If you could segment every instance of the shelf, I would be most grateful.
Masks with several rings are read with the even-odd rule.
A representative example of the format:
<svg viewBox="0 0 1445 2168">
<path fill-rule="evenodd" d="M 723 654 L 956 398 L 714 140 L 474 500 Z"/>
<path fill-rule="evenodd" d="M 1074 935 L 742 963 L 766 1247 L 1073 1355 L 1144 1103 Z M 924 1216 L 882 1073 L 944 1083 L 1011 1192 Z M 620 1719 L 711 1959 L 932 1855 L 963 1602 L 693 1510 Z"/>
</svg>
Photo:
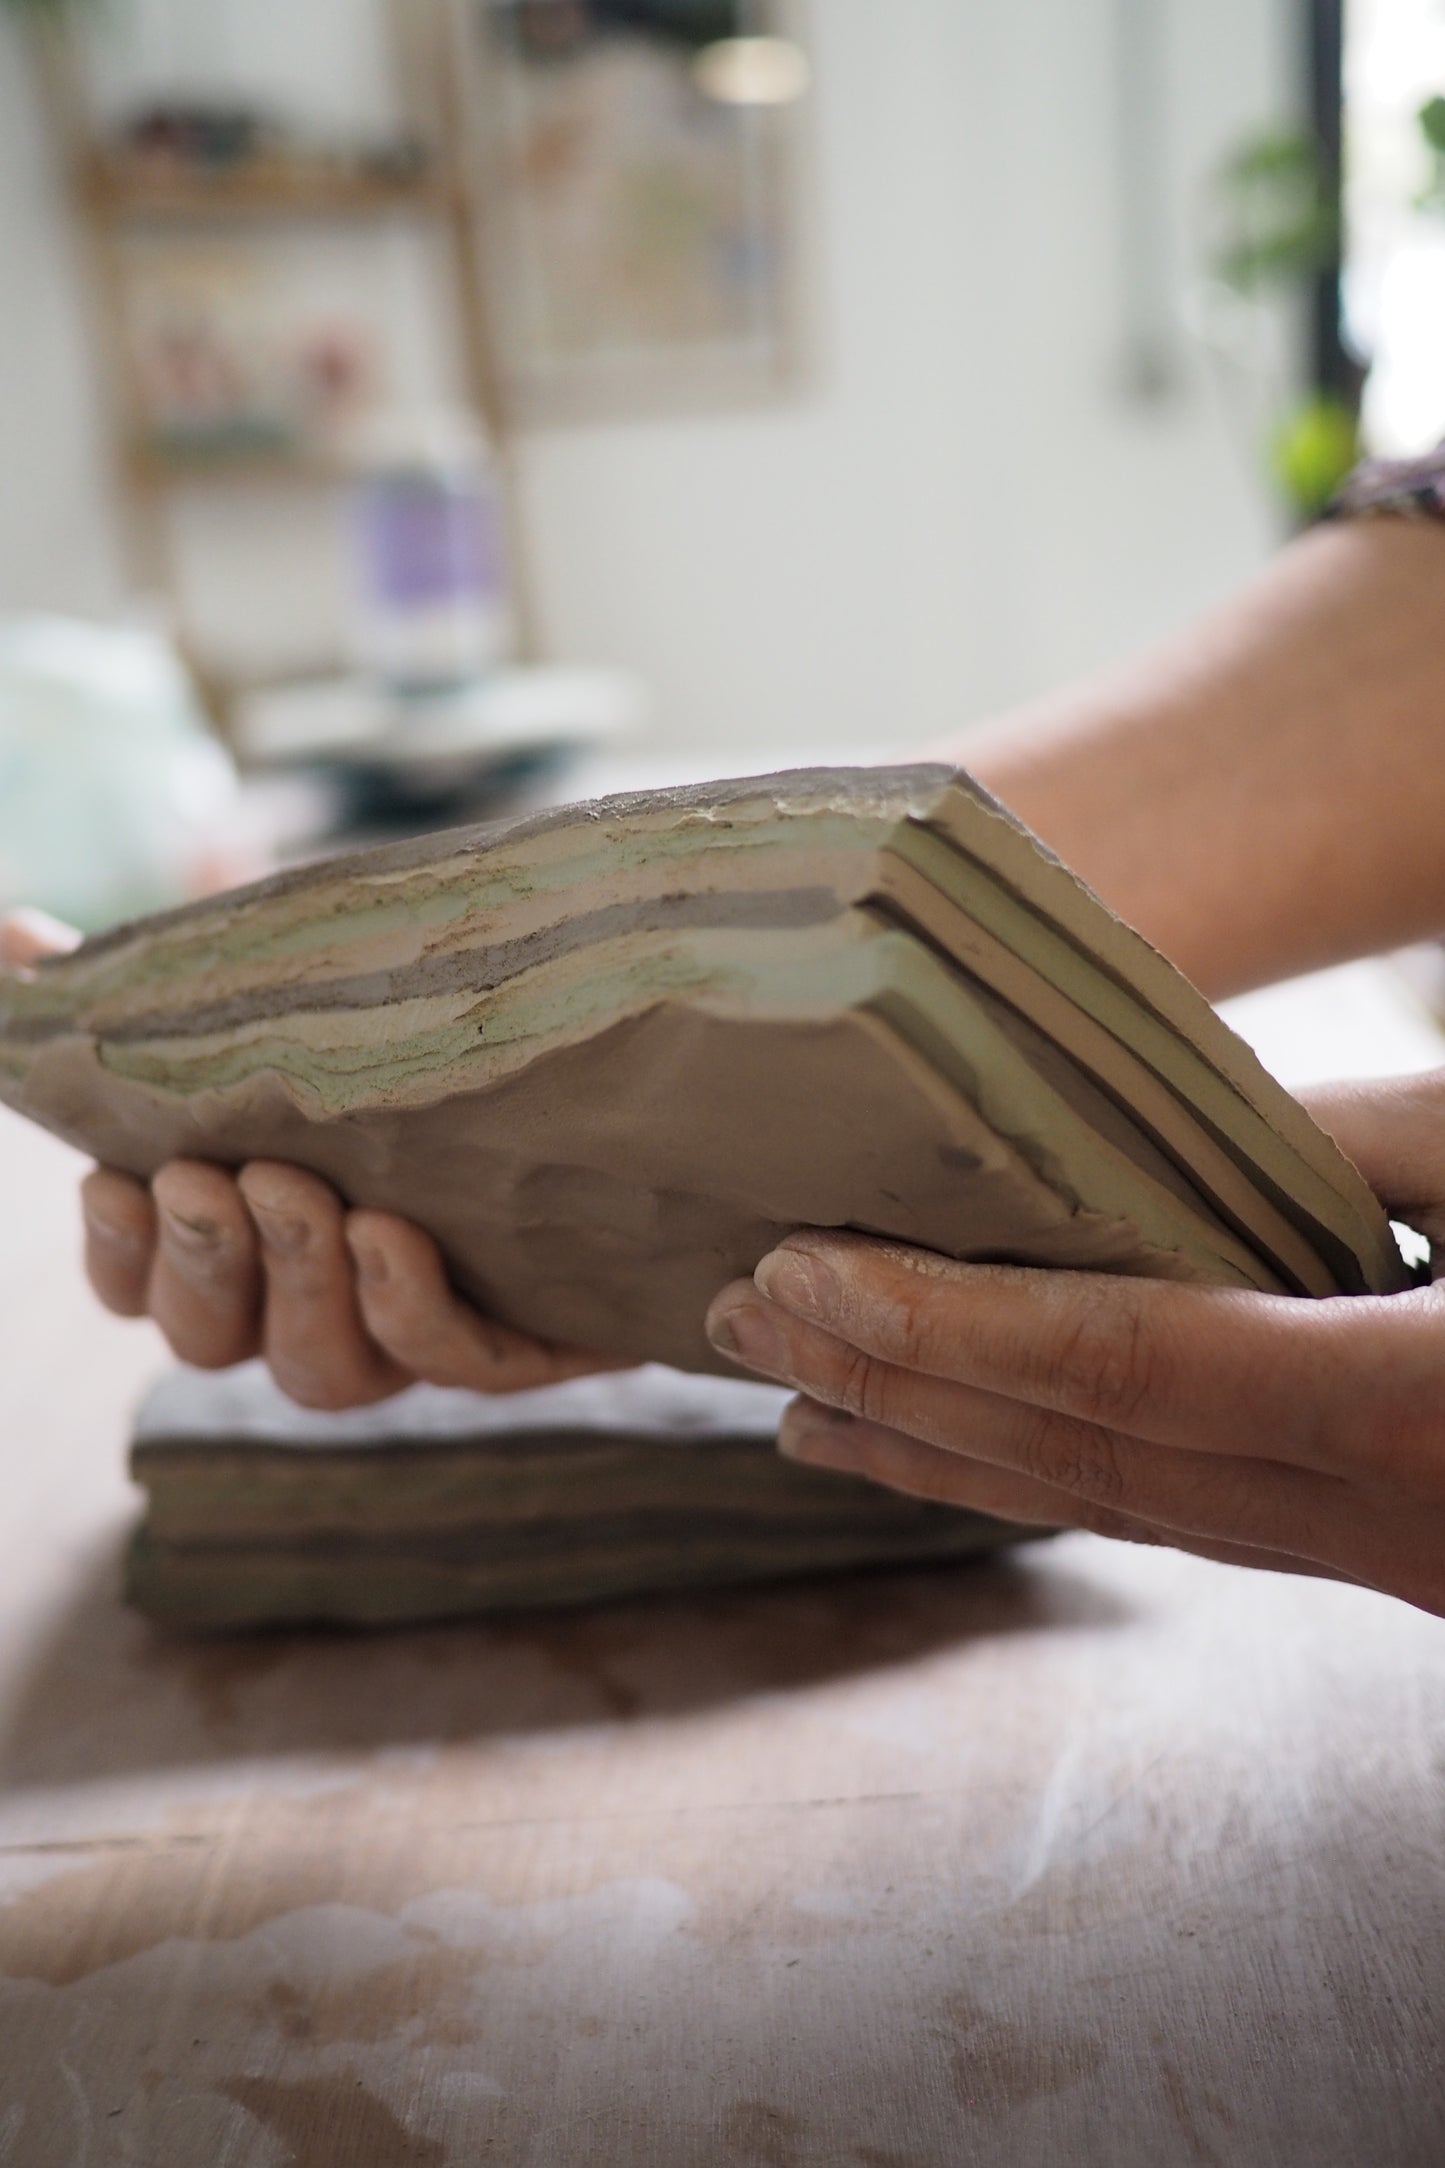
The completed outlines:
<svg viewBox="0 0 1445 2168">
<path fill-rule="evenodd" d="M 124 453 L 127 472 L 134 486 L 157 489 L 215 482 L 235 482 L 337 485 L 349 480 L 355 469 L 341 454 L 318 449 L 288 449 L 261 445 L 169 446 L 142 441 L 133 442 Z"/>
<path fill-rule="evenodd" d="M 390 175 L 369 173 L 331 164 L 269 158 L 212 171 L 189 169 L 148 157 L 100 154 L 88 162 L 81 173 L 82 196 L 93 215 L 118 223 L 153 220 L 231 220 L 359 218 L 399 214 L 432 215 L 448 209 L 453 197 L 448 179 L 435 172 Z"/>
</svg>

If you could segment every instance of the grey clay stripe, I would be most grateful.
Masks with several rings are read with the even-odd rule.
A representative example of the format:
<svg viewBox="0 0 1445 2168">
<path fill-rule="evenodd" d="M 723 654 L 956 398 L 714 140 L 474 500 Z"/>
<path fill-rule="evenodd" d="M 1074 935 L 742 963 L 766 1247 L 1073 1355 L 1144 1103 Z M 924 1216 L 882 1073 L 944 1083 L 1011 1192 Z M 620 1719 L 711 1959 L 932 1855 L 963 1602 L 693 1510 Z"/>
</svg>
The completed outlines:
<svg viewBox="0 0 1445 2168">
<path fill-rule="evenodd" d="M 294 1013 L 376 1009 L 390 1002 L 456 993 L 486 994 L 528 969 L 627 934 L 749 929 L 792 931 L 829 923 L 845 908 L 833 888 L 815 886 L 775 892 L 676 894 L 638 903 L 613 904 L 579 916 L 571 916 L 512 940 L 431 957 L 394 970 L 370 972 L 319 983 L 259 990 L 218 1002 L 156 1011 L 104 1030 L 104 1039 L 112 1045 L 197 1036 Z M 4 1034 L 12 1043 L 37 1043 L 75 1033 L 73 1018 L 14 1019 Z"/>
</svg>

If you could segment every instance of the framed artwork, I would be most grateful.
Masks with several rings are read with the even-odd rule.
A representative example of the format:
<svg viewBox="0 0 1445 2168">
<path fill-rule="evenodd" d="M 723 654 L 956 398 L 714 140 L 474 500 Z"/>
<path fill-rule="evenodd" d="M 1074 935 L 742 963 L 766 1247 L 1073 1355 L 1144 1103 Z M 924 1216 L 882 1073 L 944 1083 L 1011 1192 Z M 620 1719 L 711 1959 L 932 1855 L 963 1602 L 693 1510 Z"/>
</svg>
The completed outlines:
<svg viewBox="0 0 1445 2168">
<path fill-rule="evenodd" d="M 520 423 L 593 419 L 762 399 L 780 394 L 799 371 L 802 339 L 798 220 L 800 109 L 808 86 L 808 62 L 789 0 L 457 0 L 454 17 L 470 187 L 477 189 L 484 244 L 483 282 L 505 412 Z"/>
</svg>

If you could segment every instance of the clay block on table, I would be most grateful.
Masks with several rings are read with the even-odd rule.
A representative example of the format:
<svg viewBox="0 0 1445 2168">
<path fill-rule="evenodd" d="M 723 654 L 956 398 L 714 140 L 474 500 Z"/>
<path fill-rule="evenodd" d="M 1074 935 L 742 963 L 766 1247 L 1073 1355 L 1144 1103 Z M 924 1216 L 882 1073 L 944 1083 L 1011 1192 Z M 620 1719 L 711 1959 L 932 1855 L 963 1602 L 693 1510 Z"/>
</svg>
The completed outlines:
<svg viewBox="0 0 1445 2168">
<path fill-rule="evenodd" d="M 962 1559 L 1041 1534 L 783 1461 L 774 1444 L 784 1393 L 738 1380 L 695 1378 L 650 1367 L 493 1399 L 420 1387 L 376 1407 L 332 1415 L 305 1414 L 283 1398 L 256 1363 L 226 1374 L 175 1371 L 152 1392 L 138 1420 L 130 1464 L 148 1505 L 127 1561 L 127 1599 L 160 1622 L 189 1629 L 231 1629 L 306 1623 L 386 1625 L 874 1566 Z"/>
</svg>

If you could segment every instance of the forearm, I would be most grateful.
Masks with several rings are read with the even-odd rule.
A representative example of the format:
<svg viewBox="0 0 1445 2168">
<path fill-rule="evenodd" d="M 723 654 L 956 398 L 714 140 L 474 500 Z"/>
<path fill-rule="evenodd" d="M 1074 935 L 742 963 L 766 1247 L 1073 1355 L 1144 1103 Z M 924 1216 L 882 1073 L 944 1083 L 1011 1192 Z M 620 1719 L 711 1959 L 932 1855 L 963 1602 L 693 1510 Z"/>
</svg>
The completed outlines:
<svg viewBox="0 0 1445 2168">
<path fill-rule="evenodd" d="M 1226 608 L 1121 677 L 1002 722 L 948 748 L 1212 997 L 1431 934 L 1445 927 L 1445 527 L 1386 517 L 1321 528 L 1291 546 L 1266 575 Z"/>
</svg>

